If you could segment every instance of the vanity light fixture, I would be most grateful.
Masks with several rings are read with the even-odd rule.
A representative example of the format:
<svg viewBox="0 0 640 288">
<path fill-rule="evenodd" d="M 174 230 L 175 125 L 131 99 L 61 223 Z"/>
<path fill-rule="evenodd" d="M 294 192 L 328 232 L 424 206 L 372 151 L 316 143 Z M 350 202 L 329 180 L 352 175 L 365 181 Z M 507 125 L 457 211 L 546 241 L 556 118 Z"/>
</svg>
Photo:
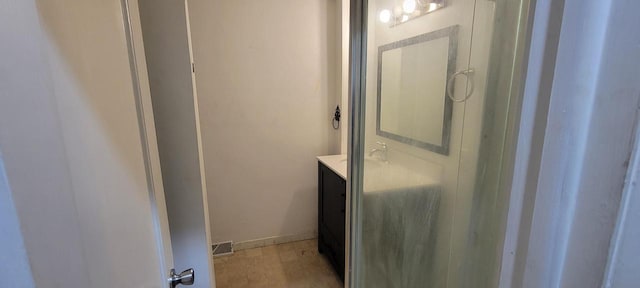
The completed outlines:
<svg viewBox="0 0 640 288">
<path fill-rule="evenodd" d="M 403 4 L 402 5 L 403 11 L 408 14 L 415 12 L 416 8 L 417 5 L 416 0 L 404 0 Z"/>
<path fill-rule="evenodd" d="M 401 24 L 418 17 L 427 14 L 445 7 L 446 5 L 446 0 L 395 0 L 399 4 L 394 6 L 393 9 L 384 9 L 379 12 L 379 19 L 381 23 L 387 24 L 391 27 Z"/>
<path fill-rule="evenodd" d="M 379 16 L 379 20 L 383 23 L 388 23 L 391 19 L 391 11 L 387 9 L 383 9 L 385 10 L 380 11 Z"/>
<path fill-rule="evenodd" d="M 439 7 L 437 3 L 432 3 L 434 2 L 430 3 L 429 3 L 427 12 L 431 12 L 438 9 Z"/>
</svg>

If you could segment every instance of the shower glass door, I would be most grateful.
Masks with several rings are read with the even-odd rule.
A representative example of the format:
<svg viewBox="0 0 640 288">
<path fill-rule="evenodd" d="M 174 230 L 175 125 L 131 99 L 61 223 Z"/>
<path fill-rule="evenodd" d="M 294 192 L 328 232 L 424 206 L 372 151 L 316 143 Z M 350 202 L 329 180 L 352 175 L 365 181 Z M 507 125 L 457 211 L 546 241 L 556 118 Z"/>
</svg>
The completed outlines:
<svg viewBox="0 0 640 288">
<path fill-rule="evenodd" d="M 505 179 L 509 177 L 515 131 L 509 129 L 517 119 L 524 33 L 518 33 L 527 22 L 527 0 L 496 1 L 489 0 L 353 0 L 352 5 L 351 71 L 354 120 L 350 147 L 351 211 L 350 282 L 353 287 L 381 288 L 402 287 L 497 287 L 508 196 Z"/>
</svg>

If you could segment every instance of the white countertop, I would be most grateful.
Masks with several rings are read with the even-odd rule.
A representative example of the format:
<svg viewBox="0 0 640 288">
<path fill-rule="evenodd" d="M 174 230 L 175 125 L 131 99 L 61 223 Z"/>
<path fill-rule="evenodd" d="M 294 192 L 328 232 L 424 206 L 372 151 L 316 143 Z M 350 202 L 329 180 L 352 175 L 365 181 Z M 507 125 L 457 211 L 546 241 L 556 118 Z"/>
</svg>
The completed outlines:
<svg viewBox="0 0 640 288">
<path fill-rule="evenodd" d="M 346 180 L 347 178 L 347 158 L 345 154 L 340 155 L 336 155 L 318 156 L 317 159 L 341 177 Z"/>
<path fill-rule="evenodd" d="M 372 158 L 365 158 L 365 162 L 364 189 L 364 193 L 377 192 L 383 192 L 396 190 L 406 188 L 432 186 L 436 186 L 440 185 L 440 181 L 432 175 L 428 175 L 424 173 L 418 173 L 402 166 L 387 162 L 383 162 Z M 347 159 L 346 155 L 329 155 L 325 156 L 317 156 L 318 160 L 344 179 L 346 180 L 347 176 Z"/>
</svg>

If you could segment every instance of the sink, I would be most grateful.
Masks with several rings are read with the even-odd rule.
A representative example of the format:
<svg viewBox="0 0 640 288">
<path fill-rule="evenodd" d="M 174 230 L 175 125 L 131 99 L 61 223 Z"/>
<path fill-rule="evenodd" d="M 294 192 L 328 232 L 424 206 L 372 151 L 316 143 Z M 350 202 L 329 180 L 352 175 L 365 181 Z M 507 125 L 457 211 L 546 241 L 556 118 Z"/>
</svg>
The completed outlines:
<svg viewBox="0 0 640 288">
<path fill-rule="evenodd" d="M 423 186 L 430 186 L 439 185 L 439 181 L 437 181 L 431 177 L 406 168 L 400 165 L 395 164 L 392 162 L 386 162 L 373 157 L 365 157 L 364 162 L 364 192 L 382 192 L 392 190 L 398 190 L 403 188 L 407 188 Z M 345 156 L 340 162 L 346 164 L 347 160 Z"/>
<path fill-rule="evenodd" d="M 420 173 L 397 164 L 375 160 L 368 162 L 365 159 L 364 176 L 364 192 L 383 192 L 415 187 L 428 186 L 435 186 L 441 184 L 430 175 L 424 173 Z"/>
<path fill-rule="evenodd" d="M 429 186 L 436 186 L 441 184 L 437 175 L 432 175 L 423 171 L 419 172 L 405 167 L 394 162 L 385 162 L 373 157 L 365 157 L 364 162 L 364 193 L 396 191 L 407 188 Z M 346 179 L 346 173 L 347 159 L 346 155 L 331 155 L 329 156 L 322 156 L 318 158 L 330 168 L 342 177 Z"/>
<path fill-rule="evenodd" d="M 365 170 L 368 169 L 382 167 L 380 166 L 389 164 L 388 162 L 384 162 L 376 158 L 372 157 L 365 157 L 364 162 Z M 347 161 L 346 157 L 340 160 L 341 163 L 345 163 L 346 166 L 346 160 Z"/>
</svg>

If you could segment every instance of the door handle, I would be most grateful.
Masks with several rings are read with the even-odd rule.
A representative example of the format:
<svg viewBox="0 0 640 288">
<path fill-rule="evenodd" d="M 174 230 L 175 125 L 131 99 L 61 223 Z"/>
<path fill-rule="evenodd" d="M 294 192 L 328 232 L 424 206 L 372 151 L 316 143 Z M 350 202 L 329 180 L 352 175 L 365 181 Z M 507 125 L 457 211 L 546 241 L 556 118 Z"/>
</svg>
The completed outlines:
<svg viewBox="0 0 640 288">
<path fill-rule="evenodd" d="M 178 274 L 175 273 L 175 269 L 171 269 L 170 272 L 170 278 L 168 279 L 170 288 L 174 288 L 180 284 L 185 285 L 193 285 L 195 280 L 195 274 L 194 269 L 190 268 Z"/>
</svg>

